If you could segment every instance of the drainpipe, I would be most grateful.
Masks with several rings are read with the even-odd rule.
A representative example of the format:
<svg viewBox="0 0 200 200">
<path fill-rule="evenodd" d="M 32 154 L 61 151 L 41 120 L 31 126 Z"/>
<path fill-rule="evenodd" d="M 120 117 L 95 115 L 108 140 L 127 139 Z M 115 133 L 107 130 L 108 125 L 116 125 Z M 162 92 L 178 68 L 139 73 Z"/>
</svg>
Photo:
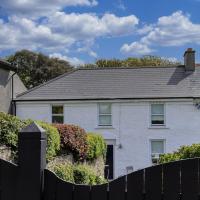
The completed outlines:
<svg viewBox="0 0 200 200">
<path fill-rule="evenodd" d="M 16 117 L 16 104 L 14 100 L 14 77 L 17 73 L 18 72 L 14 72 L 11 77 L 11 114 L 15 115 Z"/>
</svg>

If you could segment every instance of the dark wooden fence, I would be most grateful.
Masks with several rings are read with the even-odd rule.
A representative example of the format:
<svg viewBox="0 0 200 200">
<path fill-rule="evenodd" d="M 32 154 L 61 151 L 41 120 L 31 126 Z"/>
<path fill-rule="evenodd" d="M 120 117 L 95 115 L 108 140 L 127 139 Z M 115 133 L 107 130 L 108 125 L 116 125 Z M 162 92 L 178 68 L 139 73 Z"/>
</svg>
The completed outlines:
<svg viewBox="0 0 200 200">
<path fill-rule="evenodd" d="M 200 169 L 199 165 L 200 159 L 198 158 L 179 161 L 151 167 L 140 170 L 119 178 L 107 184 L 93 186 L 85 185 L 77 185 L 63 181 L 50 171 L 45 169 L 45 161 L 46 137 L 44 131 L 34 123 L 20 132 L 19 143 L 19 162 L 17 166 L 5 161 L 0 160 L 0 200 L 200 200 Z"/>
</svg>

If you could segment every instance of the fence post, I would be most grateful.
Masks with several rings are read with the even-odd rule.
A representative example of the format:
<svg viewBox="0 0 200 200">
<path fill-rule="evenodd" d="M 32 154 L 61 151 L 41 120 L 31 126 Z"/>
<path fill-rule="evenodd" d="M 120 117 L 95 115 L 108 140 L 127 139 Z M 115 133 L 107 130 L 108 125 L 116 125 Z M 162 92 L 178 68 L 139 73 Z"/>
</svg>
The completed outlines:
<svg viewBox="0 0 200 200">
<path fill-rule="evenodd" d="M 46 135 L 44 130 L 35 123 L 33 123 L 21 130 L 19 136 L 19 145 L 18 150 L 19 155 L 18 162 L 19 168 L 18 177 L 17 200 L 41 200 L 42 196 L 43 188 L 43 178 L 44 170 L 46 166 Z"/>
</svg>

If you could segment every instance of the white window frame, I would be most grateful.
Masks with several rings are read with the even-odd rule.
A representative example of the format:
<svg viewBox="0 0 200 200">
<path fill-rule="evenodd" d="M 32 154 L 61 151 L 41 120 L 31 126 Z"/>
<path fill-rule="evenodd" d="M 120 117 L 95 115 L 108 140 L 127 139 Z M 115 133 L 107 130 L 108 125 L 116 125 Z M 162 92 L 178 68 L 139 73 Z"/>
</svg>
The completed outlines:
<svg viewBox="0 0 200 200">
<path fill-rule="evenodd" d="M 149 144 L 150 148 L 149 146 L 150 150 L 150 160 L 152 165 L 159 164 L 157 163 L 153 163 L 152 158 L 153 160 L 153 154 L 157 154 L 156 153 L 152 153 L 152 142 L 158 142 L 156 141 L 161 142 L 163 142 L 163 153 L 157 153 L 159 158 L 160 154 L 161 155 L 166 153 L 166 139 L 150 139 L 150 143 L 149 141 L 150 145 Z M 159 159 L 158 157 L 158 159 L 157 162 Z"/>
<path fill-rule="evenodd" d="M 166 125 L 166 106 L 164 102 L 153 102 L 155 103 L 150 103 L 150 109 L 149 107 L 150 113 L 150 127 L 165 127 Z M 152 117 L 153 115 L 156 116 L 156 114 L 153 114 L 152 116 L 152 105 L 156 105 L 154 104 L 163 105 L 164 109 L 163 118 L 164 116 L 164 123 L 162 124 L 152 124 Z M 162 114 L 158 114 L 157 116 L 161 115 Z"/>
<path fill-rule="evenodd" d="M 112 120 L 112 103 L 111 103 L 101 102 L 103 103 L 98 103 L 98 126 L 101 127 L 112 127 L 112 123 L 113 125 Z M 111 106 L 111 113 L 109 114 L 100 114 L 100 105 L 103 104 L 110 104 Z M 110 116 L 111 118 L 111 124 L 100 124 L 100 116 Z"/>
<path fill-rule="evenodd" d="M 63 118 L 63 124 L 64 122 L 64 105 L 62 104 L 52 104 L 51 107 L 51 122 L 54 123 L 52 119 L 53 119 L 53 116 L 62 116 Z M 62 106 L 63 108 L 63 113 L 61 114 L 53 114 L 53 107 L 56 106 Z"/>
</svg>

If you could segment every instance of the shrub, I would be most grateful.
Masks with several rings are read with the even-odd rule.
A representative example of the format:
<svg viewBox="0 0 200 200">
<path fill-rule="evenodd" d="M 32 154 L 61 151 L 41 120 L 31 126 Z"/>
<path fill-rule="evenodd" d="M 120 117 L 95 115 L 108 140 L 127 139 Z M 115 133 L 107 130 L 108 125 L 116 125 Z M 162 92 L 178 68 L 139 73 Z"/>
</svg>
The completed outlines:
<svg viewBox="0 0 200 200">
<path fill-rule="evenodd" d="M 17 151 L 18 139 L 18 135 L 21 129 L 33 122 L 32 120 L 22 120 L 18 118 L 18 117 L 3 113 L 0 113 L 0 143 L 10 147 L 13 151 L 15 154 Z M 49 160 L 56 156 L 57 151 L 60 149 L 60 139 L 59 134 L 56 128 L 51 125 L 44 122 L 37 121 L 36 123 L 42 127 L 46 131 L 47 137 L 47 160 Z"/>
<path fill-rule="evenodd" d="M 60 134 L 61 140 L 61 148 L 68 153 L 72 153 L 75 160 L 84 160 L 86 156 L 87 152 L 88 145 L 87 144 L 87 139 L 85 130 L 81 128 L 78 126 L 74 125 L 58 124 L 54 124 L 54 125 L 58 130 Z"/>
<path fill-rule="evenodd" d="M 52 169 L 58 177 L 66 181 L 74 183 L 73 165 L 69 163 L 65 164 L 58 164 Z"/>
<path fill-rule="evenodd" d="M 48 162 L 50 160 L 57 155 L 57 153 L 60 149 L 60 136 L 58 130 L 53 126 L 52 125 L 45 122 L 40 121 L 36 121 L 36 123 L 40 126 L 46 131 L 47 137 L 47 149 L 46 156 Z"/>
<path fill-rule="evenodd" d="M 88 149 L 87 154 L 87 160 L 91 160 L 91 161 L 101 156 L 103 156 L 105 159 L 106 151 L 106 144 L 102 136 L 98 134 L 92 133 L 88 133 L 87 136 Z"/>
<path fill-rule="evenodd" d="M 27 125 L 28 125 L 29 121 L 24 121 L 19 119 L 18 117 L 14 116 L 4 113 L 0 112 L 0 143 L 5 145 L 11 147 L 12 150 L 16 151 L 17 149 L 18 139 L 18 135 L 19 131 Z"/>
<path fill-rule="evenodd" d="M 160 156 L 159 162 L 160 164 L 163 163 L 175 161 L 177 160 L 191 158 L 200 157 L 200 144 L 193 144 L 189 146 L 187 146 L 185 145 L 180 147 L 178 150 L 172 153 L 165 154 Z"/>
<path fill-rule="evenodd" d="M 85 165 L 78 165 L 74 167 L 74 180 L 76 184 L 87 184 L 92 185 L 101 184 L 106 182 L 104 178 L 102 177 L 97 176 L 93 170 L 89 166 Z"/>
</svg>

